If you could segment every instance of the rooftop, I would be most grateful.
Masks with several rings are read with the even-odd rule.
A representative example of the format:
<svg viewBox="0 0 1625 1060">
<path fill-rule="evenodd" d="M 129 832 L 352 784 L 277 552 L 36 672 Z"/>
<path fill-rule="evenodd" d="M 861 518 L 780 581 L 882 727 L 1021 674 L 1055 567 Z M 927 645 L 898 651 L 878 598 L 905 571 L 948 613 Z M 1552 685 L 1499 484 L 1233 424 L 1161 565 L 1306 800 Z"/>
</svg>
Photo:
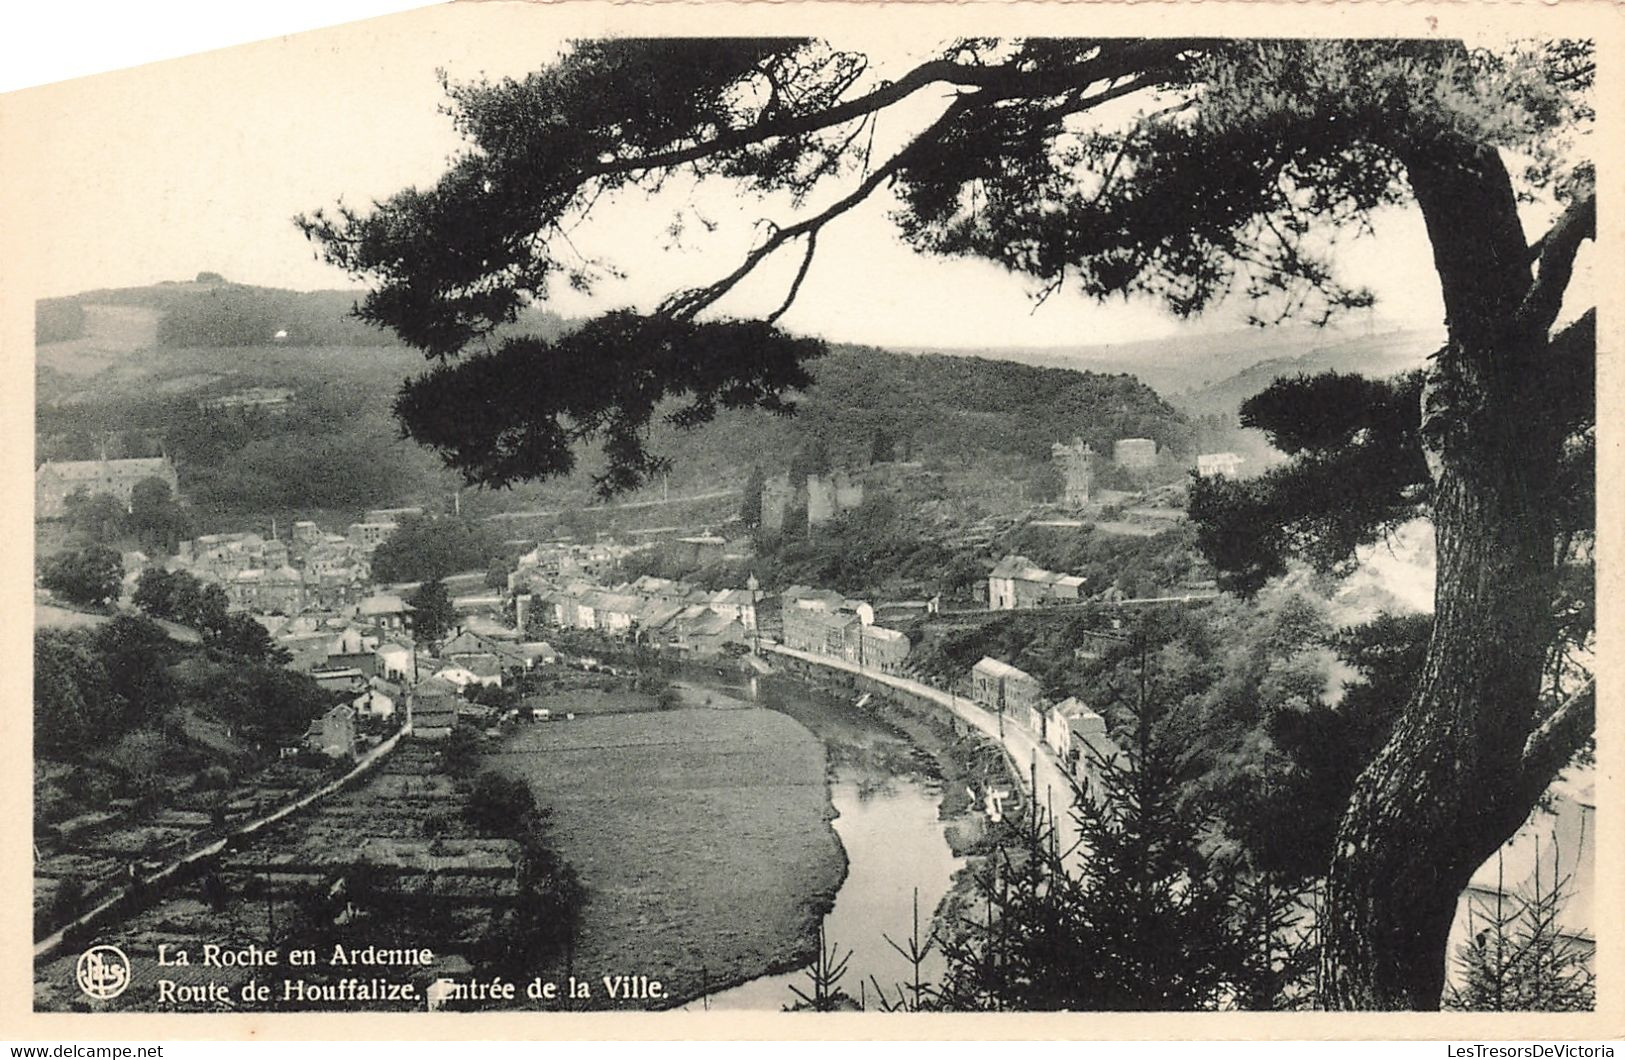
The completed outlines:
<svg viewBox="0 0 1625 1060">
<path fill-rule="evenodd" d="M 457 685 L 436 675 L 428 678 L 418 684 L 414 690 L 416 697 L 420 699 L 431 699 L 441 697 L 448 697 L 457 695 L 460 691 Z"/>
<path fill-rule="evenodd" d="M 1074 587 L 1081 587 L 1087 580 L 1080 576 L 1063 574 L 1046 570 L 1035 565 L 1025 557 L 1017 555 L 1010 555 L 999 561 L 990 574 L 994 578 L 1007 578 L 1029 582 Z"/>
<path fill-rule="evenodd" d="M 414 610 L 411 605 L 407 604 L 400 596 L 387 593 L 379 593 L 362 600 L 357 606 L 357 613 L 361 615 L 372 615 L 406 613 Z"/>
<path fill-rule="evenodd" d="M 1034 680 L 1031 676 L 1022 670 L 999 660 L 984 656 L 978 663 L 973 666 L 972 670 L 986 675 L 1007 679 L 1012 677 L 1029 680 Z"/>
</svg>

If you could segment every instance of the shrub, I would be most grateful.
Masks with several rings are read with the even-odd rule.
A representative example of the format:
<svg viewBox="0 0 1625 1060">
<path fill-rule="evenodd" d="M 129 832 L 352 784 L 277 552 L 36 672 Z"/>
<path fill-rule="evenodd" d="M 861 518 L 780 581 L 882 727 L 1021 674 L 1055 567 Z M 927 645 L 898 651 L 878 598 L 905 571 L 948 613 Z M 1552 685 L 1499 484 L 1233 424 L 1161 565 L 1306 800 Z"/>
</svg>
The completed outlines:
<svg viewBox="0 0 1625 1060">
<path fill-rule="evenodd" d="M 71 603 L 89 606 L 101 606 L 118 596 L 124 572 L 119 554 L 104 546 L 93 545 L 83 550 L 61 553 L 46 562 L 40 576 L 41 584 Z"/>
<path fill-rule="evenodd" d="M 223 789 L 231 785 L 233 778 L 230 770 L 223 766 L 217 765 L 212 765 L 199 772 L 194 779 L 193 789 L 197 791 L 213 791 Z"/>
<path fill-rule="evenodd" d="M 81 803 L 88 805 L 101 805 L 113 797 L 117 786 L 114 778 L 108 775 L 104 769 L 96 766 L 82 765 L 76 767 L 64 778 L 63 789 Z"/>
</svg>

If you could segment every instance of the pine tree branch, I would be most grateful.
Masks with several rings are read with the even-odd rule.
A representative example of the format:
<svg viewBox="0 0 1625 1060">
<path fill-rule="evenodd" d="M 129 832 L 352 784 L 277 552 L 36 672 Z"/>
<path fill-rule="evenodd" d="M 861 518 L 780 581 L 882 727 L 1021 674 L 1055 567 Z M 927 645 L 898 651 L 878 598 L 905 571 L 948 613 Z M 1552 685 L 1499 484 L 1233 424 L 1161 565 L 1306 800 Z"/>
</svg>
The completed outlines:
<svg viewBox="0 0 1625 1060">
<path fill-rule="evenodd" d="M 1594 676 L 1558 707 L 1556 711 L 1531 733 L 1525 742 L 1513 807 L 1523 807 L 1523 814 L 1534 804 L 1595 731 L 1595 680 Z"/>
<path fill-rule="evenodd" d="M 994 66 L 968 65 L 946 59 L 924 62 L 901 77 L 861 97 L 819 111 L 766 120 L 682 147 L 650 154 L 609 159 L 583 170 L 583 181 L 595 177 L 669 168 L 773 139 L 804 135 L 883 111 L 933 83 L 978 89 L 990 99 L 1035 98 L 1057 95 L 1094 83 L 1114 81 L 1135 75 L 1146 76 L 1167 66 L 1184 53 L 1202 44 L 1196 40 L 1103 41 L 1101 52 L 1091 61 L 1063 70 L 1026 71 L 1011 62 Z"/>
<path fill-rule="evenodd" d="M 678 319 L 690 319 L 719 300 L 759 265 L 761 261 L 786 244 L 805 235 L 812 240 L 827 223 L 856 206 L 892 177 L 925 145 L 970 107 L 961 96 L 939 118 L 873 172 L 854 190 L 822 211 L 789 226 L 776 228 L 768 239 L 749 253 L 734 271 L 709 285 L 677 292 L 661 304 L 659 313 Z M 811 245 L 801 271 L 803 276 L 811 260 Z M 790 307 L 788 300 L 774 315 L 779 316 Z M 800 287 L 798 275 L 795 286 Z"/>
<path fill-rule="evenodd" d="M 1596 224 L 1595 191 L 1589 191 L 1571 202 L 1551 228 L 1530 250 L 1538 256 L 1538 274 L 1520 305 L 1515 318 L 1521 330 L 1544 333 L 1555 319 L 1572 276 L 1573 264 L 1581 243 L 1595 238 Z"/>
<path fill-rule="evenodd" d="M 802 262 L 781 305 L 765 319 L 768 324 L 775 324 L 791 308 L 809 270 L 816 251 L 817 230 L 808 233 L 805 251 Z"/>
<path fill-rule="evenodd" d="M 711 284 L 674 293 L 659 307 L 662 314 L 689 320 L 718 301 L 775 251 L 801 236 L 809 237 L 805 255 L 785 300 L 767 320 L 774 323 L 791 307 L 813 259 L 818 234 L 825 225 L 859 204 L 905 168 L 921 152 L 934 145 L 939 135 L 972 110 L 1008 96 L 991 87 L 987 92 L 958 96 L 940 117 L 866 177 L 856 189 L 817 214 L 785 227 L 775 227 L 770 237 L 750 253 L 734 271 Z M 1045 129 L 1073 114 L 1079 113 L 1154 85 L 1159 78 L 1149 73 L 1132 76 L 1091 95 L 1073 95 L 1061 103 L 1038 109 L 1031 117 L 1033 126 Z M 1083 84 L 1099 83 L 1101 76 L 1085 77 Z"/>
</svg>

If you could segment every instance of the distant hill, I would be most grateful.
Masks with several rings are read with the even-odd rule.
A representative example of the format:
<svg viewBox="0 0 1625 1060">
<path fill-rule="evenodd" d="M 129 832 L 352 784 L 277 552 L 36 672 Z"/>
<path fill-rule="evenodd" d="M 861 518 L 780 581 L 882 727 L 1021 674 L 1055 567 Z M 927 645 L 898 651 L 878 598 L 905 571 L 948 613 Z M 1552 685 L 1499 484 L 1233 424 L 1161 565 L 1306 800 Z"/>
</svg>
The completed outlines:
<svg viewBox="0 0 1625 1060">
<path fill-rule="evenodd" d="M 401 439 L 389 407 L 400 382 L 426 365 L 422 355 L 351 316 L 358 291 L 300 292 L 230 283 L 209 273 L 193 281 L 96 291 L 40 301 L 36 313 L 36 460 L 85 459 L 105 452 L 112 456 L 172 455 L 180 468 L 182 491 L 213 520 L 268 513 L 377 506 L 402 498 L 450 497 L 456 483 L 431 453 Z M 275 413 L 206 414 L 199 403 L 255 387 L 291 389 L 292 401 Z M 520 323 L 536 332 L 558 334 L 564 322 L 554 314 L 536 312 Z"/>
<path fill-rule="evenodd" d="M 1285 325 L 1277 327 L 1210 331 L 1125 343 L 1055 347 L 1015 347 L 951 349 L 919 347 L 911 351 L 989 357 L 1039 366 L 1135 375 L 1174 405 L 1193 414 L 1233 412 L 1241 400 L 1267 385 L 1276 374 L 1335 369 L 1387 374 L 1414 366 L 1443 342 L 1443 332 L 1361 325 L 1321 328 Z M 1232 402 L 1233 395 L 1249 387 L 1254 387 Z"/>
<path fill-rule="evenodd" d="M 1034 365 L 1104 372 L 1127 372 L 1150 386 L 1195 425 L 1195 447 L 1204 452 L 1231 451 L 1244 456 L 1243 475 L 1252 476 L 1286 459 L 1270 445 L 1262 432 L 1235 426 L 1241 404 L 1280 377 L 1329 371 L 1355 372 L 1381 377 L 1419 367 L 1444 340 L 1443 331 L 1346 325 L 1341 328 L 1296 326 L 1206 332 L 1127 343 L 1056 348 L 1012 348 L 942 351 L 956 357 L 987 355 Z"/>
<path fill-rule="evenodd" d="M 810 365 L 816 384 L 797 397 L 797 415 L 780 418 L 756 411 L 721 413 L 713 423 L 690 433 L 656 423 L 649 439 L 654 450 L 677 458 L 670 485 L 673 492 L 740 485 L 754 465 L 770 475 L 799 465 L 809 450 L 823 450 L 833 467 L 857 468 L 869 464 L 878 435 L 892 442 L 892 455 L 942 474 L 960 495 L 975 494 L 996 509 L 1036 498 L 1049 489 L 1050 445 L 1079 435 L 1109 455 L 1113 438 L 1148 437 L 1183 460 L 1193 452 L 1193 430 L 1186 418 L 1134 377 L 1037 367 L 992 359 L 904 354 L 868 347 L 842 345 Z"/>
<path fill-rule="evenodd" d="M 870 347 L 839 346 L 814 366 L 817 383 L 803 401 L 801 433 L 812 432 L 827 438 L 833 454 L 857 463 L 866 460 L 873 434 L 882 430 L 909 448 L 916 459 L 960 459 L 984 452 L 1001 452 L 1047 461 L 1050 444 L 1079 436 L 1107 454 L 1114 438 L 1153 437 L 1161 447 L 1182 455 L 1191 452 L 1192 434 L 1188 421 L 1154 391 L 1132 375 L 1023 364 L 1004 359 L 891 352 Z"/>
<path fill-rule="evenodd" d="M 40 304 L 37 355 L 40 459 L 91 457 L 112 439 L 116 455 L 141 455 L 160 448 L 177 458 L 184 491 L 198 506 L 224 513 L 423 502 L 429 495 L 448 496 L 456 484 L 429 452 L 401 439 L 389 408 L 402 379 L 424 368 L 423 357 L 347 317 L 354 292 L 289 292 L 209 281 L 90 293 Z M 1011 491 L 1010 482 L 1042 476 L 1051 443 L 1080 435 L 1106 454 L 1115 437 L 1150 437 L 1183 460 L 1194 450 L 1193 428 L 1183 415 L 1134 376 L 1022 364 L 1008 360 L 896 353 L 867 347 L 838 346 L 811 367 L 817 383 L 798 399 L 799 415 L 786 418 L 753 411 L 725 413 L 712 425 L 684 433 L 662 423 L 652 429 L 652 446 L 677 461 L 667 487 L 674 492 L 737 487 L 755 466 L 781 471 L 808 449 L 821 449 L 837 466 L 869 463 L 877 434 L 894 441 L 897 456 L 983 474 L 990 497 Z M 586 503 L 598 454 L 588 450 L 572 480 L 464 496 L 465 506 L 476 513 Z M 293 390 L 290 406 L 272 415 L 214 415 L 199 408 L 202 400 L 255 386 Z M 554 335 L 568 325 L 555 316 L 538 314 L 520 324 Z"/>
<path fill-rule="evenodd" d="M 1434 333 L 1419 329 L 1408 329 L 1349 338 L 1312 347 L 1300 353 L 1263 360 L 1216 382 L 1175 396 L 1173 402 L 1193 415 L 1216 413 L 1234 415 L 1243 401 L 1266 388 L 1278 377 L 1334 371 L 1384 377 L 1422 367 L 1428 357 L 1443 344 L 1443 332 Z"/>
<path fill-rule="evenodd" d="M 356 290 L 296 291 L 232 283 L 208 272 L 194 280 L 128 288 L 95 290 L 36 303 L 36 344 L 41 365 L 52 370 L 73 372 L 77 355 L 87 352 L 118 353 L 147 348 L 186 349 L 278 346 L 295 347 L 399 347 L 397 338 L 356 318 L 351 311 L 364 295 Z M 558 315 L 539 310 L 527 313 L 515 328 L 550 336 L 558 335 L 566 325 Z"/>
<path fill-rule="evenodd" d="M 162 283 L 151 286 L 91 291 L 39 303 L 36 319 L 36 342 L 42 344 L 85 339 L 86 310 L 112 306 L 145 309 L 157 315 L 155 343 L 170 347 L 234 347 L 264 345 L 279 341 L 301 346 L 350 345 L 394 345 L 388 336 L 348 315 L 358 296 L 356 292 L 334 290 L 304 292 L 237 284 L 203 274 L 200 280 Z"/>
</svg>

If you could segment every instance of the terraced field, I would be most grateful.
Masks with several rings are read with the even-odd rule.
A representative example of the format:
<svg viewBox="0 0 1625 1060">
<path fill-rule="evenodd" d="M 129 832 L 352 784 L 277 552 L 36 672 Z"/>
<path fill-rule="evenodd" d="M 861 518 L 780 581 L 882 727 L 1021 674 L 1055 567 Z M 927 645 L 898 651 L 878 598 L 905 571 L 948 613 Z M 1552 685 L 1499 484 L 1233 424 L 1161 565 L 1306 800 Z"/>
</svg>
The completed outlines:
<svg viewBox="0 0 1625 1060">
<path fill-rule="evenodd" d="M 436 977 L 469 973 L 472 963 L 462 954 L 488 938 L 496 911 L 512 905 L 516 895 L 517 843 L 471 831 L 462 814 L 465 797 L 440 767 L 437 745 L 406 741 L 359 787 L 337 794 L 245 846 L 222 856 L 214 871 L 177 886 L 156 903 L 102 933 L 96 941 L 118 945 L 132 962 L 132 984 L 121 996 L 95 1007 L 134 1011 L 252 1008 L 333 1008 L 361 1010 L 424 1008 L 423 992 Z M 414 982 L 419 1001 L 332 1006 L 240 1003 L 240 987 L 251 978 L 279 981 L 285 974 L 329 982 L 355 972 L 325 965 L 312 969 L 278 968 L 208 968 L 197 963 L 206 944 L 227 948 L 313 946 L 325 955 L 336 944 L 432 948 L 436 957 L 429 966 L 389 970 L 391 979 Z M 42 1010 L 87 1009 L 92 1006 L 73 985 L 78 948 L 70 946 L 62 955 L 35 967 L 35 1007 Z M 167 1003 L 160 995 L 161 979 L 192 987 L 224 983 L 230 1002 Z M 158 946 L 192 954 L 189 967 L 159 966 Z M 387 900 L 369 899 L 360 884 L 362 876 L 383 882 Z"/>
</svg>

